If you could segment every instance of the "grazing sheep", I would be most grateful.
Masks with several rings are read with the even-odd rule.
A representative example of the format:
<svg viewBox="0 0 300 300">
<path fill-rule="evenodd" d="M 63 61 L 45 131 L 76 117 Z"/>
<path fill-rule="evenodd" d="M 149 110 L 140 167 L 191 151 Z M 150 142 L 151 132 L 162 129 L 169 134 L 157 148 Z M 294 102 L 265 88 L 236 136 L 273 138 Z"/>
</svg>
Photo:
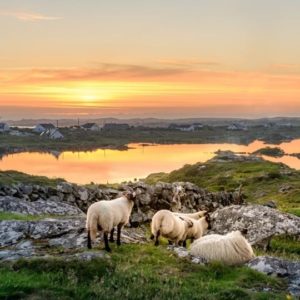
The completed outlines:
<svg viewBox="0 0 300 300">
<path fill-rule="evenodd" d="M 152 231 L 151 239 L 155 239 L 155 246 L 159 245 L 159 239 L 160 235 L 178 244 L 186 239 L 187 229 L 194 225 L 190 219 L 177 216 L 168 210 L 160 210 L 153 216 L 151 226 L 151 233 Z"/>
<path fill-rule="evenodd" d="M 111 232 L 110 241 L 113 242 L 114 227 L 117 226 L 117 245 L 120 245 L 120 240 L 121 230 L 124 225 L 128 223 L 134 203 L 134 200 L 136 196 L 135 192 L 126 192 L 122 197 L 112 200 L 104 200 L 94 203 L 90 206 L 88 210 L 87 215 L 86 227 L 88 231 L 88 248 L 91 249 L 92 247 L 92 241 L 96 240 L 97 231 L 103 231 L 104 240 L 105 244 L 105 250 L 109 252 L 111 251 L 108 242 L 108 234 Z"/>
<path fill-rule="evenodd" d="M 225 235 L 221 235 L 215 234 L 211 235 L 207 235 L 195 241 L 191 246 L 190 253 L 195 256 L 199 256 L 204 258 L 209 261 L 220 261 L 228 265 L 237 265 L 242 264 L 248 261 L 255 256 L 252 248 L 248 241 L 245 238 L 240 231 L 234 231 Z"/>
<path fill-rule="evenodd" d="M 195 241 L 193 240 L 201 238 L 205 233 L 206 235 L 207 230 L 211 229 L 211 220 L 209 215 L 206 211 L 205 216 L 198 220 L 191 219 L 192 223 L 193 221 L 193 225 L 192 227 L 188 229 L 186 239 L 183 243 L 183 246 L 186 247 L 186 241 L 187 239 L 191 239 L 191 242 Z"/>
</svg>

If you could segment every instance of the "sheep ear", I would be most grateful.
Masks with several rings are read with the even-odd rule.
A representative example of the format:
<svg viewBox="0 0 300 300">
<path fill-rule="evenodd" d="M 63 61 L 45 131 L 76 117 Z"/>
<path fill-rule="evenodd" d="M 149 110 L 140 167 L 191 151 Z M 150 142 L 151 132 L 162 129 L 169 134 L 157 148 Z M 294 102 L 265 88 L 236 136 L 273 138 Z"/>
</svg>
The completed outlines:
<svg viewBox="0 0 300 300">
<path fill-rule="evenodd" d="M 244 228 L 240 231 L 243 236 L 247 235 L 248 231 L 248 229 L 246 228 Z"/>
<path fill-rule="evenodd" d="M 189 228 L 193 227 L 193 222 L 190 220 L 186 220 L 187 223 Z"/>
</svg>

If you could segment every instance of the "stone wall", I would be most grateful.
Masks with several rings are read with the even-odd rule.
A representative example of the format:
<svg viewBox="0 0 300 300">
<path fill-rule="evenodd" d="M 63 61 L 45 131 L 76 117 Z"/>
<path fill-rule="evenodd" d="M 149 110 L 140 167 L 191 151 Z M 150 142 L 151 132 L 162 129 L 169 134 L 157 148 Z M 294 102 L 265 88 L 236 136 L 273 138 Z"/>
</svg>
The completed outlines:
<svg viewBox="0 0 300 300">
<path fill-rule="evenodd" d="M 167 183 L 159 182 L 154 185 L 148 185 L 142 182 L 138 182 L 133 184 L 120 186 L 119 189 L 115 189 L 98 186 L 88 187 L 81 186 L 65 182 L 60 184 L 56 187 L 50 187 L 34 185 L 17 184 L 12 186 L 0 185 L 0 197 L 9 196 L 32 202 L 43 200 L 59 202 L 64 202 L 71 205 L 76 206 L 86 213 L 88 207 L 93 203 L 102 199 L 108 200 L 116 198 L 129 188 L 133 189 L 138 193 L 131 220 L 133 224 L 136 223 L 146 222 L 150 220 L 155 212 L 161 209 L 169 209 L 174 211 L 191 212 L 202 210 L 208 210 L 213 211 L 219 208 L 234 204 L 242 204 L 243 200 L 240 191 L 230 192 L 209 192 L 193 184 L 187 182 Z"/>
</svg>

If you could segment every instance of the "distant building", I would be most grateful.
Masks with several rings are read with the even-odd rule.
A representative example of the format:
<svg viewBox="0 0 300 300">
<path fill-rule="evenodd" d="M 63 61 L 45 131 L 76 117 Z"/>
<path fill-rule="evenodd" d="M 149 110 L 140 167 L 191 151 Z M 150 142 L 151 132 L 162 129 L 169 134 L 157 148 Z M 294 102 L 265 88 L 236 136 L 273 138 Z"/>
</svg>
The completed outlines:
<svg viewBox="0 0 300 300">
<path fill-rule="evenodd" d="M 100 131 L 100 126 L 95 123 L 87 123 L 81 126 L 80 127 L 85 130 L 96 131 Z"/>
<path fill-rule="evenodd" d="M 248 129 L 247 125 L 243 123 L 233 123 L 227 127 L 227 130 L 236 131 L 247 131 Z"/>
<path fill-rule="evenodd" d="M 6 123 L 0 123 L 0 132 L 6 132 L 10 131 L 10 126 Z"/>
<path fill-rule="evenodd" d="M 39 124 L 34 127 L 33 131 L 37 133 L 42 133 L 48 130 L 54 130 L 56 127 L 52 124 L 48 123 L 50 124 Z"/>
<path fill-rule="evenodd" d="M 40 136 L 49 138 L 50 139 L 58 140 L 59 139 L 63 139 L 64 137 L 59 131 L 57 128 L 53 128 L 55 129 L 50 129 L 45 131 L 40 134 Z"/>
<path fill-rule="evenodd" d="M 202 128 L 204 127 L 203 124 L 199 123 L 195 123 L 193 124 L 171 124 L 169 125 L 169 129 L 173 129 L 187 132 L 191 132 Z"/>
<path fill-rule="evenodd" d="M 103 130 L 127 130 L 131 127 L 129 125 L 125 123 L 121 124 L 115 123 L 108 123 L 103 126 Z"/>
</svg>

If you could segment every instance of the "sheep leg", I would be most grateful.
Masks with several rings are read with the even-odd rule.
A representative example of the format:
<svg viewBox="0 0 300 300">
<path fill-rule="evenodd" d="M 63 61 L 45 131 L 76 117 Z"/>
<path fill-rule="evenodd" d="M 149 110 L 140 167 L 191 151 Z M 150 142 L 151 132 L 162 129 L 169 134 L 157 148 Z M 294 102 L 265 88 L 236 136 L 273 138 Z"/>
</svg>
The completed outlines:
<svg viewBox="0 0 300 300">
<path fill-rule="evenodd" d="M 114 227 L 111 231 L 110 236 L 110 240 L 109 241 L 113 243 L 114 241 L 114 232 L 115 228 Z"/>
<path fill-rule="evenodd" d="M 155 241 L 155 246 L 158 246 L 159 245 L 159 241 L 160 231 L 159 229 L 156 234 Z"/>
<path fill-rule="evenodd" d="M 111 252 L 111 250 L 109 246 L 108 239 L 108 233 L 105 232 L 103 233 L 105 245 L 105 249 L 107 252 Z"/>
<path fill-rule="evenodd" d="M 88 240 L 87 245 L 88 249 L 92 249 L 92 245 L 91 241 L 90 230 L 88 230 L 88 234 L 87 238 Z"/>
<path fill-rule="evenodd" d="M 184 240 L 182 244 L 182 246 L 186 248 L 187 242 L 186 244 L 186 240 Z"/>
<path fill-rule="evenodd" d="M 169 245 L 173 245 L 173 242 L 170 240 L 168 240 L 168 243 Z"/>
<path fill-rule="evenodd" d="M 119 224 L 117 227 L 117 245 L 120 246 L 121 244 L 121 239 L 120 241 L 121 234 L 121 230 L 123 226 L 123 224 Z"/>
</svg>

